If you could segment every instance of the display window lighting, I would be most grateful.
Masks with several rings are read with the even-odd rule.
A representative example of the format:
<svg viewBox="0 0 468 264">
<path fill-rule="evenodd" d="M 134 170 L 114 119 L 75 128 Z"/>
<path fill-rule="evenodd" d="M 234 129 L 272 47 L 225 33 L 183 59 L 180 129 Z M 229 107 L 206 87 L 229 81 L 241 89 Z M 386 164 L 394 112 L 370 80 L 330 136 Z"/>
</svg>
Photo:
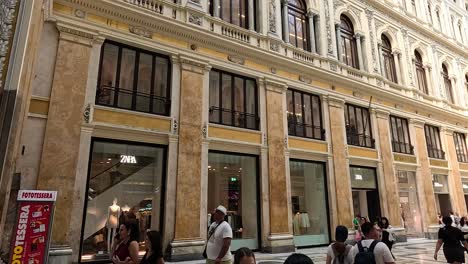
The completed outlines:
<svg viewBox="0 0 468 264">
<path fill-rule="evenodd" d="M 363 176 L 360 174 L 356 174 L 355 176 L 355 180 L 363 180 Z"/>
</svg>

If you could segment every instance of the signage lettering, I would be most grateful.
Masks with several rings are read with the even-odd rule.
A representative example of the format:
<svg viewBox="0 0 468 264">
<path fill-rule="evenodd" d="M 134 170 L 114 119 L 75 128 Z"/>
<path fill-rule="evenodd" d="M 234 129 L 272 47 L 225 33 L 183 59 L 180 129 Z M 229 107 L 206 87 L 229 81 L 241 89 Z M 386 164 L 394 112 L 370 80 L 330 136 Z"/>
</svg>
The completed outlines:
<svg viewBox="0 0 468 264">
<path fill-rule="evenodd" d="M 121 155 L 121 158 L 120 163 L 126 163 L 135 164 L 137 163 L 136 158 L 135 156 L 127 155 Z"/>
</svg>

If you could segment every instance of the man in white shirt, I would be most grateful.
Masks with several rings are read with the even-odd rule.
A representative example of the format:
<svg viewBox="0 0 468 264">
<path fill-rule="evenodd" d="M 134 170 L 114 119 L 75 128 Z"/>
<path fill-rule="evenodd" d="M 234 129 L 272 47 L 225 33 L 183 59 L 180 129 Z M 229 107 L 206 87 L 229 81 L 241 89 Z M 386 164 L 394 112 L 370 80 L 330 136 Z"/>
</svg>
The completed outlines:
<svg viewBox="0 0 468 264">
<path fill-rule="evenodd" d="M 373 253 L 375 258 L 376 264 L 395 264 L 394 260 L 390 251 L 388 247 L 384 243 L 379 241 L 380 237 L 381 230 L 379 226 L 372 223 L 367 222 L 361 225 L 361 229 L 365 239 L 361 240 L 362 247 L 369 249 L 373 241 L 376 240 L 378 241 L 373 250 Z M 348 259 L 350 263 L 354 263 L 355 257 L 360 251 L 357 243 L 351 250 L 348 255 Z"/>
<path fill-rule="evenodd" d="M 232 254 L 231 256 L 230 247 L 231 241 L 233 236 L 231 226 L 224 220 L 227 210 L 223 205 L 219 205 L 215 210 L 213 217 L 215 221 L 210 225 L 208 233 L 208 240 L 206 248 L 207 257 L 206 264 L 231 264 Z"/>
</svg>

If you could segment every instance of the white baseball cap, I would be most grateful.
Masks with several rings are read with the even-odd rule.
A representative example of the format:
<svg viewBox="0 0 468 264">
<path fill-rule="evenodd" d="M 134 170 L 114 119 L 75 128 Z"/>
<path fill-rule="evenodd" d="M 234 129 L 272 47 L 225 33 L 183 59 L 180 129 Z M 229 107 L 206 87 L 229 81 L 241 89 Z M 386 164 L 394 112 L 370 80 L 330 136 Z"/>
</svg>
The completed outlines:
<svg viewBox="0 0 468 264">
<path fill-rule="evenodd" d="M 216 210 L 222 212 L 225 216 L 227 214 L 227 210 L 224 206 L 220 205 L 214 210 Z"/>
</svg>

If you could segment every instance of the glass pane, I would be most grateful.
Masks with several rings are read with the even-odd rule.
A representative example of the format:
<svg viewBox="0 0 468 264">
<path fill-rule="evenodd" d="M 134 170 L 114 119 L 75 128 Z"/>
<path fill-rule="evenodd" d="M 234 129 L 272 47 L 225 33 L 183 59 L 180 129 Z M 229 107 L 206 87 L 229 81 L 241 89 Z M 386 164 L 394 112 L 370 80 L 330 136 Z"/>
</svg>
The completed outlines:
<svg viewBox="0 0 468 264">
<path fill-rule="evenodd" d="M 169 83 L 169 79 L 168 75 L 169 71 L 169 60 L 166 58 L 156 57 L 155 62 L 155 72 L 154 89 L 153 108 L 153 112 L 158 113 L 165 113 L 169 111 L 169 96 L 168 91 Z"/>
<path fill-rule="evenodd" d="M 294 135 L 294 126 L 293 124 L 295 120 L 294 110 L 293 97 L 293 91 L 289 90 L 287 90 L 287 111 L 288 127 L 289 133 L 290 135 Z"/>
<path fill-rule="evenodd" d="M 304 48 L 303 41 L 304 43 L 304 37 L 303 39 L 304 32 L 303 23 L 300 17 L 296 17 L 296 22 L 295 20 L 296 28 L 297 42 L 296 46 L 299 48 Z"/>
<path fill-rule="evenodd" d="M 308 137 L 312 137 L 313 135 L 313 125 L 312 114 L 311 97 L 310 95 L 304 94 L 304 104 L 303 108 L 304 108 L 305 121 L 304 126 L 305 124 L 305 136 Z"/>
<path fill-rule="evenodd" d="M 231 11 L 230 4 L 231 0 L 220 0 L 221 8 L 220 13 L 220 17 L 221 15 L 222 20 L 226 21 L 230 23 L 231 21 Z"/>
<path fill-rule="evenodd" d="M 115 88 L 116 84 L 117 63 L 118 57 L 119 48 L 116 46 L 111 44 L 105 43 L 104 46 L 102 62 L 101 69 L 101 75 L 99 96 L 97 102 L 100 104 L 113 105 L 114 99 L 114 94 L 113 89 Z"/>
<path fill-rule="evenodd" d="M 82 255 L 81 260 L 87 261 L 108 259 L 112 242 L 120 224 L 126 221 L 134 222 L 139 232 L 139 243 L 144 241 L 144 234 L 147 229 L 159 230 L 161 218 L 161 202 L 164 198 L 162 194 L 162 182 L 165 154 L 163 148 L 119 143 L 112 143 L 100 141 L 95 141 L 92 150 L 90 168 L 88 197 L 83 235 Z M 140 252 L 144 252 L 144 244 L 140 245 Z"/>
<path fill-rule="evenodd" d="M 240 13 L 241 11 L 240 6 L 240 2 L 243 0 L 231 0 L 231 15 L 232 19 L 231 23 L 238 26 L 241 26 L 240 19 Z"/>
<path fill-rule="evenodd" d="M 295 245 L 300 246 L 320 245 L 329 243 L 328 226 L 327 198 L 325 184 L 325 180 L 324 165 L 320 163 L 316 163 L 300 161 L 290 161 L 290 168 L 291 194 L 293 219 L 293 230 Z"/>
<path fill-rule="evenodd" d="M 433 183 L 434 193 L 447 193 L 449 192 L 448 185 L 448 179 L 447 175 L 434 174 L 433 177 Z"/>
<path fill-rule="evenodd" d="M 374 168 L 370 168 L 360 167 L 350 166 L 351 184 L 352 188 L 363 189 L 375 189 L 377 188 L 376 177 L 376 172 Z"/>
<path fill-rule="evenodd" d="M 138 90 L 136 101 L 136 110 L 148 112 L 149 110 L 150 102 L 151 84 L 152 72 L 153 60 L 152 62 L 153 56 L 145 53 L 140 53 L 139 64 L 138 78 L 137 87 L 137 92 Z"/>
<path fill-rule="evenodd" d="M 210 105 L 210 122 L 220 123 L 218 122 L 220 122 L 219 101 L 219 79 L 220 73 L 215 71 L 210 71 L 210 85 L 209 83 L 210 89 L 209 97 Z"/>
<path fill-rule="evenodd" d="M 222 74 L 222 123 L 224 124 L 231 125 L 232 123 L 232 93 L 231 80 L 231 76 L 226 74 Z"/>
<path fill-rule="evenodd" d="M 244 156 L 232 154 L 223 154 L 210 152 L 208 155 L 208 200 L 207 209 L 208 219 L 211 219 L 213 209 L 220 205 L 225 206 L 228 211 L 226 221 L 230 224 L 233 231 L 233 239 L 231 245 L 231 250 L 234 251 L 243 246 L 253 249 L 258 248 L 258 218 L 257 213 L 258 209 L 257 192 L 257 158 L 252 156 Z"/>
<path fill-rule="evenodd" d="M 295 18 L 294 16 L 290 14 L 288 17 L 289 35 L 289 40 L 292 45 L 297 46 L 296 39 L 296 33 Z"/>
<path fill-rule="evenodd" d="M 238 77 L 235 77 L 234 80 L 234 103 L 235 117 L 234 115 L 235 126 L 244 127 L 245 127 L 245 122 L 244 105 L 245 101 L 244 94 L 244 80 Z"/>
<path fill-rule="evenodd" d="M 314 138 L 318 139 L 322 139 L 322 133 L 321 128 L 322 130 L 321 119 L 321 115 L 320 117 L 321 111 L 321 107 L 319 97 L 315 96 L 313 96 L 312 99 L 313 103 L 312 108 L 313 106 L 312 112 L 313 110 L 314 134 Z"/>
<path fill-rule="evenodd" d="M 247 128 L 253 129 L 257 129 L 257 99 L 255 95 L 256 93 L 256 84 L 254 80 L 246 80 L 246 113 L 250 114 L 247 118 Z"/>
<path fill-rule="evenodd" d="M 124 48 L 123 47 L 122 52 L 121 66 L 120 73 L 119 91 L 118 98 L 118 106 L 124 108 L 130 109 L 132 106 L 132 99 L 134 83 L 134 75 L 135 65 L 136 51 Z"/>
<path fill-rule="evenodd" d="M 303 107 L 302 98 L 301 93 L 296 93 L 294 94 L 295 106 L 295 113 L 297 125 L 296 126 L 296 135 L 299 136 L 304 136 L 303 117 L 302 109 Z"/>
</svg>

